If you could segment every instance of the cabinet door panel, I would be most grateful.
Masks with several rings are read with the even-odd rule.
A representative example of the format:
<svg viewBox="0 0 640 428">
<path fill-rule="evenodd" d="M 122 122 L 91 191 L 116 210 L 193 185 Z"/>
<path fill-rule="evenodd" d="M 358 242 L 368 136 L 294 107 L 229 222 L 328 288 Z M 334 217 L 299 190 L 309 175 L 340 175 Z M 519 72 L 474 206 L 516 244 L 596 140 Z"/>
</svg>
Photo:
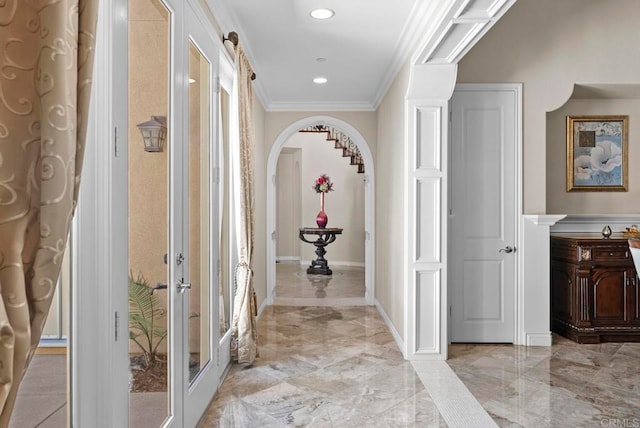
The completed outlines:
<svg viewBox="0 0 640 428">
<path fill-rule="evenodd" d="M 553 283 L 551 301 L 551 311 L 554 317 L 566 320 L 573 320 L 573 307 L 571 298 L 573 286 L 573 273 L 574 269 L 561 263 L 552 262 L 551 271 L 551 283 Z"/>
<path fill-rule="evenodd" d="M 593 275 L 592 300 L 593 314 L 592 319 L 594 324 L 616 324 L 628 322 L 627 299 L 627 275 L 628 271 L 625 269 L 605 268 L 607 269 L 593 269 Z"/>
</svg>

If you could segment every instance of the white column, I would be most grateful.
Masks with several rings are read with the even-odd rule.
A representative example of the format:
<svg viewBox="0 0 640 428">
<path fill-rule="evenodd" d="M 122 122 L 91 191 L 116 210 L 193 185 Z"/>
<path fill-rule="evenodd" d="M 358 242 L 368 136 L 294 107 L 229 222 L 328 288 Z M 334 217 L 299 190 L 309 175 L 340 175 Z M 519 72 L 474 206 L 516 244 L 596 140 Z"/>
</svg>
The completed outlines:
<svg viewBox="0 0 640 428">
<path fill-rule="evenodd" d="M 519 321 L 520 331 L 518 331 L 517 344 L 529 346 L 551 346 L 552 341 L 550 327 L 550 227 L 565 217 L 565 215 L 524 215 L 521 260 L 522 265 L 523 285 L 522 291 L 524 295 L 519 300 L 522 306 L 519 310 Z"/>
<path fill-rule="evenodd" d="M 405 356 L 410 359 L 447 359 L 447 353 L 447 205 L 447 185 L 448 163 L 447 146 L 449 126 L 448 103 L 455 86 L 457 66 L 453 64 L 440 65 L 416 65 L 412 67 L 406 106 L 407 130 L 407 142 L 406 165 L 407 175 L 405 200 L 407 201 L 405 224 L 407 259 L 405 294 Z"/>
</svg>

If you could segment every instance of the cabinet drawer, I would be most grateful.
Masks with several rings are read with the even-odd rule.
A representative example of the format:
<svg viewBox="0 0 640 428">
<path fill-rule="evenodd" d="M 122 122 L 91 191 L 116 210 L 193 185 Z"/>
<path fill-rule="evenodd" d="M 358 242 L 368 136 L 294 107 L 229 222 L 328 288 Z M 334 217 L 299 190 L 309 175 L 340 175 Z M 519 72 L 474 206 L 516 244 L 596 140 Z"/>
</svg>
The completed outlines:
<svg viewBox="0 0 640 428">
<path fill-rule="evenodd" d="M 628 261 L 631 257 L 628 248 L 614 247 L 605 248 L 592 247 L 592 259 L 595 261 Z"/>
</svg>

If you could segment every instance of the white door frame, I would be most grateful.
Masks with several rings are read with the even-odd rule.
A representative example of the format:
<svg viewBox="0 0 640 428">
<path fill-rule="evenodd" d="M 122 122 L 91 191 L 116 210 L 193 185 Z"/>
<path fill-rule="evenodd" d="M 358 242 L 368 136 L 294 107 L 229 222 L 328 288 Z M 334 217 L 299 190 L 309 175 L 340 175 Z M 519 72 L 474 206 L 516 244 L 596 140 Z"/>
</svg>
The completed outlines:
<svg viewBox="0 0 640 428">
<path fill-rule="evenodd" d="M 515 246 L 514 297 L 513 303 L 514 307 L 514 343 L 522 343 L 521 327 L 523 324 L 520 318 L 524 312 L 522 299 L 524 282 L 522 272 L 522 243 L 523 209 L 522 186 L 523 167 L 522 146 L 523 142 L 522 135 L 522 83 L 478 83 L 466 84 L 462 83 L 455 86 L 454 92 L 512 92 L 514 96 L 514 115 L 516 123 L 514 125 L 515 143 L 514 154 L 515 168 L 514 172 L 515 184 L 514 206 L 512 208 L 515 226 Z M 449 301 L 453 304 L 453 294 L 455 285 L 448 287 Z M 449 322 L 447 332 L 447 343 L 451 343 L 450 339 L 453 323 Z M 447 148 L 448 152 L 451 153 L 451 132 Z M 448 174 L 450 178 L 456 171 L 450 170 Z M 450 247 L 450 251 L 455 252 L 456 248 Z M 451 101 L 448 108 L 451 115 Z M 448 315 L 451 321 L 451 314 L 449 310 Z M 448 197 L 450 204 L 453 198 Z"/>
<path fill-rule="evenodd" d="M 277 164 L 280 153 L 287 140 L 301 129 L 314 125 L 320 122 L 344 132 L 349 136 L 359 149 L 364 160 L 366 170 L 365 175 L 365 300 L 368 305 L 374 305 L 375 301 L 375 209 L 374 192 L 375 188 L 373 156 L 365 139 L 353 126 L 339 119 L 328 116 L 311 116 L 297 121 L 291 124 L 279 134 L 270 151 L 267 163 L 267 193 L 266 197 L 267 209 L 267 235 L 266 239 L 267 253 L 267 304 L 272 305 L 274 300 L 274 290 L 276 282 L 276 272 L 275 268 L 276 260 L 276 177 Z"/>
</svg>

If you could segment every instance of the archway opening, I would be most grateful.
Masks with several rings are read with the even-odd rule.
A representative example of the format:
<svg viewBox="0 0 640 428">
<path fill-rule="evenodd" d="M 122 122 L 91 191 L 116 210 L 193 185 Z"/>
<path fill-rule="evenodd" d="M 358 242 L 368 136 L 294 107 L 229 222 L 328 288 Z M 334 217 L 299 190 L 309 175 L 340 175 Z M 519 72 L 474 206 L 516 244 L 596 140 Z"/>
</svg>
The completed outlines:
<svg viewBox="0 0 640 428">
<path fill-rule="evenodd" d="M 278 228 L 277 221 L 277 175 L 278 161 L 282 153 L 291 154 L 291 147 L 284 149 L 288 141 L 301 130 L 308 129 L 319 124 L 342 133 L 348 137 L 362 158 L 364 173 L 359 174 L 354 170 L 353 174 L 359 175 L 364 185 L 364 226 L 363 235 L 364 240 L 365 294 L 364 299 L 367 305 L 373 305 L 375 293 L 374 283 L 375 261 L 374 252 L 375 248 L 374 231 L 374 171 L 373 158 L 367 142 L 356 129 L 347 123 L 336 118 L 325 116 L 313 116 L 296 121 L 291 124 L 279 134 L 270 151 L 267 166 L 267 176 L 269 184 L 267 188 L 267 298 L 268 304 L 274 304 L 276 280 L 276 265 Z M 299 187 L 306 188 L 305 183 L 301 181 Z M 295 171 L 295 165 L 292 170 Z"/>
</svg>

